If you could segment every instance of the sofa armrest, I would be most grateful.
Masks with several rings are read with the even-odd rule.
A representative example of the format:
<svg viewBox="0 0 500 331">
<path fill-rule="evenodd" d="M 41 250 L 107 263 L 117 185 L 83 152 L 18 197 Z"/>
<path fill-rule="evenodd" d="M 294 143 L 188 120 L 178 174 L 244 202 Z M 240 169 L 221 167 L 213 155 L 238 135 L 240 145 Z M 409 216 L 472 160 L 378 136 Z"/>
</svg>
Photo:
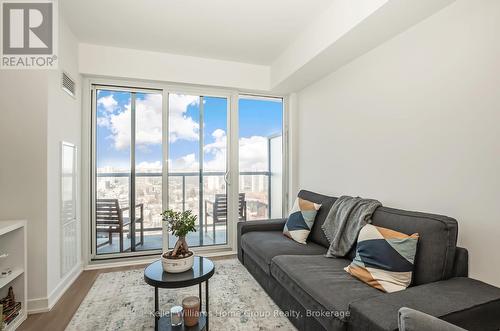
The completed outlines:
<svg viewBox="0 0 500 331">
<path fill-rule="evenodd" d="M 456 247 L 454 261 L 453 272 L 452 276 L 455 277 L 468 277 L 468 253 L 467 249 L 460 247 Z"/>
<path fill-rule="evenodd" d="M 405 307 L 401 307 L 398 312 L 398 323 L 399 331 L 419 331 L 423 330 L 430 331 L 465 331 L 465 329 L 459 327 L 453 324 L 447 322 L 443 320 L 419 311 Z"/>
<path fill-rule="evenodd" d="M 271 220 L 255 221 L 241 221 L 237 223 L 237 240 L 238 258 L 242 264 L 243 262 L 243 254 L 241 246 L 241 236 L 248 232 L 263 231 L 278 231 L 282 230 L 286 222 L 286 219 L 269 219 Z"/>
</svg>

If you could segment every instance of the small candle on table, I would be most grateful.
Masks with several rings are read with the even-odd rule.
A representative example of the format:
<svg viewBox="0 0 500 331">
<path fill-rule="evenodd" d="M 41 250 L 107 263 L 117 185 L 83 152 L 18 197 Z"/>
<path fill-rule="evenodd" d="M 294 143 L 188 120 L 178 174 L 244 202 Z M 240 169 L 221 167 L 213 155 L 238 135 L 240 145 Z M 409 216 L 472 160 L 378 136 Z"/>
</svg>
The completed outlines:
<svg viewBox="0 0 500 331">
<path fill-rule="evenodd" d="M 200 301 L 198 297 L 194 296 L 190 296 L 183 299 L 182 304 L 184 311 L 184 322 L 185 326 L 193 326 L 197 324 L 199 319 L 200 303 Z"/>
</svg>

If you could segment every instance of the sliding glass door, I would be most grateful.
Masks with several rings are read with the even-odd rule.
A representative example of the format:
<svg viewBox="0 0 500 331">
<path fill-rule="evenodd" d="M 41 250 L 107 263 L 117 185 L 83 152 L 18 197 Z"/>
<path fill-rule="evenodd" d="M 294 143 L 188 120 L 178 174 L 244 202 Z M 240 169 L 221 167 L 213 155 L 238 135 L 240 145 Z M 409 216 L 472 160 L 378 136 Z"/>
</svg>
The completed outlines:
<svg viewBox="0 0 500 331">
<path fill-rule="evenodd" d="M 169 112 L 168 158 L 169 162 L 168 171 L 168 207 L 180 211 L 190 210 L 198 216 L 197 231 L 188 235 L 187 240 L 189 245 L 194 247 L 227 244 L 228 216 L 228 200 L 226 180 L 227 169 L 228 119 L 228 98 L 177 94 L 171 93 L 169 97 Z M 169 246 L 173 247 L 176 238 L 170 237 Z"/>
<path fill-rule="evenodd" d="M 130 89 L 118 89 L 107 87 L 95 88 L 95 107 L 96 111 L 95 134 L 95 197 L 94 201 L 95 223 L 95 254 L 106 254 L 161 249 L 162 245 L 161 220 L 160 215 L 162 208 L 162 97 L 161 92 Z"/>
<path fill-rule="evenodd" d="M 231 248 L 234 244 L 236 222 L 281 217 L 283 213 L 284 191 L 283 150 L 283 99 L 245 96 L 238 98 L 228 95 L 215 95 L 196 93 L 177 93 L 164 88 L 154 89 L 93 85 L 92 93 L 93 125 L 92 154 L 93 158 L 92 229 L 92 250 L 94 259 L 158 252 L 166 245 L 172 249 L 176 239 L 162 227 L 161 211 L 168 208 L 178 211 L 191 210 L 197 217 L 196 231 L 186 236 L 190 247 L 217 247 Z"/>
</svg>

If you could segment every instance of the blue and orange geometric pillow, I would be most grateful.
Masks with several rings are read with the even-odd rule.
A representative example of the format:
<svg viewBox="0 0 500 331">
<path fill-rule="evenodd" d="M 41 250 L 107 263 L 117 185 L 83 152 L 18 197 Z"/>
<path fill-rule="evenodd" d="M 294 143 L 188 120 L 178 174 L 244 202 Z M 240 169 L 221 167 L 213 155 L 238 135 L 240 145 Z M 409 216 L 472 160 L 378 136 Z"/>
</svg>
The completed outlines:
<svg viewBox="0 0 500 331">
<path fill-rule="evenodd" d="M 417 233 L 409 235 L 385 228 L 367 224 L 360 231 L 358 238 L 355 259 L 344 269 L 350 274 L 371 286 L 385 292 L 394 292 L 406 289 L 411 283 L 412 275 L 419 236 Z"/>
<path fill-rule="evenodd" d="M 288 237 L 299 243 L 305 244 L 308 236 L 314 223 L 315 218 L 317 213 L 321 206 L 321 204 L 317 204 L 313 202 L 297 197 L 293 206 L 291 210 L 288 218 L 283 230 L 283 234 Z"/>
</svg>

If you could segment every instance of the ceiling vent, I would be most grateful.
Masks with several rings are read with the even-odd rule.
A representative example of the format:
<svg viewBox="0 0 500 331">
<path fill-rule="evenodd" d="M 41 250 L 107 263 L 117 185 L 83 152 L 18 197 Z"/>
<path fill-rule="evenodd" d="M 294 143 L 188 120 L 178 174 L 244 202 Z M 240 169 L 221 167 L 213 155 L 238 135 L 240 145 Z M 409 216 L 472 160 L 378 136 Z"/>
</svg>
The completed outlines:
<svg viewBox="0 0 500 331">
<path fill-rule="evenodd" d="M 61 84 L 62 82 L 62 89 L 70 95 L 70 96 L 75 97 L 75 91 L 76 85 L 74 81 L 64 72 L 62 74 Z"/>
</svg>

